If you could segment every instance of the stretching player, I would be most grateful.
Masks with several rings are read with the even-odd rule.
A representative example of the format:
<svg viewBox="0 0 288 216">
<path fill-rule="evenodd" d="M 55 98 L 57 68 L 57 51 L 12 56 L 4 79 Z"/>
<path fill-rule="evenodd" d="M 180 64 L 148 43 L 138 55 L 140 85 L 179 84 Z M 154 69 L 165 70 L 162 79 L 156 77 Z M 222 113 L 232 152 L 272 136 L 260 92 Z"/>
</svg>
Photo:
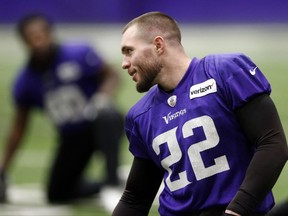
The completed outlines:
<svg viewBox="0 0 288 216">
<path fill-rule="evenodd" d="M 181 35 L 178 25 L 174 19 L 160 12 L 150 12 L 134 19 L 124 27 L 121 45 L 124 57 L 122 66 L 136 83 L 137 92 L 147 92 L 145 96 L 131 108 L 126 117 L 126 133 L 130 143 L 130 150 L 135 157 L 132 166 L 123 195 L 114 211 L 112 216 L 142 216 L 147 215 L 161 183 L 164 177 L 164 187 L 159 199 L 159 214 L 165 216 L 217 216 L 224 215 L 247 216 L 265 215 L 274 205 L 273 196 L 271 190 L 283 168 L 288 156 L 286 140 L 277 111 L 270 97 L 271 88 L 269 83 L 260 70 L 245 54 L 231 54 L 209 55 L 201 59 L 195 58 L 190 59 L 186 54 L 181 44 Z"/>
<path fill-rule="evenodd" d="M 95 151 L 99 150 L 103 152 L 106 159 L 107 180 L 103 183 L 116 186 L 119 182 L 117 173 L 118 161 L 118 150 L 121 138 L 124 131 L 123 116 L 112 103 L 112 98 L 119 82 L 119 76 L 90 46 L 80 43 L 58 43 L 54 37 L 52 23 L 45 17 L 41 15 L 29 15 L 21 20 L 18 26 L 19 35 L 27 47 L 29 57 L 27 62 L 18 75 L 13 86 L 13 96 L 15 103 L 15 113 L 0 167 L 0 173 L 2 177 L 2 198 L 5 202 L 5 177 L 17 150 L 20 146 L 28 125 L 31 112 L 38 108 L 45 111 L 53 122 L 58 132 L 58 138 L 55 157 L 51 169 L 48 181 L 47 194 L 48 201 L 52 203 L 68 202 L 78 198 L 87 197 L 99 192 L 103 182 L 89 182 L 85 179 L 84 171 Z"/>
</svg>

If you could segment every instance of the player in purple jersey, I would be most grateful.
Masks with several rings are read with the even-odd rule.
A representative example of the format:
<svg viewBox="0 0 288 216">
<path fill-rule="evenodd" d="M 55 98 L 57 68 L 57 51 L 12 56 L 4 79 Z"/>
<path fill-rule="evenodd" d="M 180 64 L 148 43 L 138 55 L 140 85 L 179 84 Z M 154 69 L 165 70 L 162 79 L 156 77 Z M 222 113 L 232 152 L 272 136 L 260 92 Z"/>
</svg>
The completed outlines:
<svg viewBox="0 0 288 216">
<path fill-rule="evenodd" d="M 148 214 L 154 199 L 162 181 L 164 186 L 159 198 L 159 214 L 165 216 L 218 216 L 222 215 L 249 216 L 264 215 L 275 205 L 271 191 L 288 157 L 286 140 L 282 126 L 276 109 L 270 97 L 271 88 L 269 83 L 260 70 L 246 55 L 237 53 L 233 54 L 210 55 L 201 59 L 195 58 L 191 59 L 186 55 L 181 43 L 181 35 L 178 25 L 174 19 L 160 12 L 151 12 L 133 19 L 124 27 L 121 44 L 122 52 L 124 56 L 122 66 L 136 83 L 137 92 L 147 92 L 145 96 L 130 109 L 126 117 L 125 131 L 130 143 L 130 150 L 134 156 L 133 162 L 123 195 L 113 212 L 113 216 L 143 216 Z"/>
<path fill-rule="evenodd" d="M 114 93 L 119 83 L 119 76 L 90 46 L 80 43 L 59 43 L 54 39 L 52 24 L 47 18 L 40 15 L 30 15 L 19 22 L 18 29 L 20 35 L 28 49 L 30 55 L 27 64 L 21 69 L 13 87 L 13 96 L 15 103 L 16 111 L 1 163 L 1 175 L 3 179 L 8 170 L 16 151 L 20 146 L 28 125 L 31 112 L 36 108 L 45 111 L 53 122 L 58 132 L 58 144 L 55 156 L 49 176 L 47 191 L 47 198 L 50 203 L 68 202 L 78 198 L 87 197 L 99 192 L 103 184 L 116 186 L 120 183 L 117 174 L 118 160 L 118 150 L 121 138 L 124 131 L 124 123 L 122 115 L 112 103 Z M 107 179 L 103 182 L 89 182 L 85 179 L 84 171 L 96 150 L 102 151 L 106 159 L 106 167 Z M 5 201 L 5 190 L 2 190 L 2 201 Z"/>
</svg>

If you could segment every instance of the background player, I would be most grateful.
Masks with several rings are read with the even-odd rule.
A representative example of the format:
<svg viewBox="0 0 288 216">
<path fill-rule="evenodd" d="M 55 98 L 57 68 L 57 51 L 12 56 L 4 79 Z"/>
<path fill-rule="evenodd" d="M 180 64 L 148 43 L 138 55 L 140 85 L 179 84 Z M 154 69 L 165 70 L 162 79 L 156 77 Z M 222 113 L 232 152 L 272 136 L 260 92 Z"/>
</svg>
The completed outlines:
<svg viewBox="0 0 288 216">
<path fill-rule="evenodd" d="M 186 55 L 181 43 L 181 33 L 175 20 L 167 15 L 157 12 L 151 12 L 136 18 L 130 22 L 124 27 L 121 44 L 124 57 L 122 67 L 127 70 L 129 74 L 135 82 L 138 92 L 149 92 L 137 103 L 131 108 L 126 117 L 126 133 L 130 143 L 130 151 L 134 154 L 134 159 L 123 196 L 114 211 L 113 216 L 131 215 L 136 216 L 148 215 L 149 210 L 161 183 L 164 177 L 164 187 L 159 199 L 159 213 L 164 216 L 187 215 L 204 216 L 233 215 L 239 216 L 258 215 L 264 215 L 274 206 L 274 200 L 271 191 L 287 159 L 287 143 L 277 111 L 270 97 L 271 88 L 269 83 L 260 70 L 245 54 L 232 54 L 210 55 L 201 59 L 195 58 L 191 59 Z"/>
<path fill-rule="evenodd" d="M 1 175 L 4 180 L 7 173 L 26 132 L 32 111 L 38 108 L 44 110 L 48 115 L 57 129 L 58 135 L 56 152 L 49 176 L 47 187 L 47 198 L 50 203 L 68 202 L 78 198 L 87 197 L 99 192 L 103 184 L 118 185 L 119 181 L 117 173 L 118 161 L 118 150 L 123 132 L 123 117 L 113 104 L 113 96 L 119 84 L 119 76 L 89 45 L 81 43 L 59 43 L 53 35 L 53 27 L 51 21 L 42 15 L 29 15 L 21 20 L 18 25 L 18 33 L 28 49 L 29 58 L 17 77 L 13 86 L 13 98 L 15 102 L 15 112 L 1 164 Z M 102 182 L 88 182 L 83 175 L 86 168 L 95 150 L 101 150 L 105 155 L 107 178 Z M 2 201 L 6 200 L 5 193 L 2 186 Z"/>
</svg>

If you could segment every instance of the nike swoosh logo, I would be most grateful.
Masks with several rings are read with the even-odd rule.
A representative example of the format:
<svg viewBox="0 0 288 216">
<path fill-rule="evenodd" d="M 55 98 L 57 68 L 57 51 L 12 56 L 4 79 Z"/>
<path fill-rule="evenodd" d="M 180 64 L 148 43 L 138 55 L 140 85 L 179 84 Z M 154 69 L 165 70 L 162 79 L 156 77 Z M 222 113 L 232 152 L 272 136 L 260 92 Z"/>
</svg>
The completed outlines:
<svg viewBox="0 0 288 216">
<path fill-rule="evenodd" d="M 256 70 L 258 67 L 257 66 L 253 69 L 251 69 L 249 70 L 250 74 L 254 76 L 256 74 Z"/>
</svg>

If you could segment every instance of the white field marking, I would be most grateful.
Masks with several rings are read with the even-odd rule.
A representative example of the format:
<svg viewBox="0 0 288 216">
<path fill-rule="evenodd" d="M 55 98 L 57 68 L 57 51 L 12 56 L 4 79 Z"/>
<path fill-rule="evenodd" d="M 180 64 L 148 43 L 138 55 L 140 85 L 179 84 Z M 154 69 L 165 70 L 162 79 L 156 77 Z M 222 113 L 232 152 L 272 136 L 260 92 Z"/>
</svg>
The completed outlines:
<svg viewBox="0 0 288 216">
<path fill-rule="evenodd" d="M 35 184 L 22 184 L 24 185 L 13 186 L 11 185 L 8 192 L 9 203 L 0 205 L 1 210 L 0 212 L 0 216 L 47 216 L 56 215 L 67 216 L 72 215 L 72 211 L 70 210 L 68 206 L 63 205 L 59 206 L 51 206 L 46 203 L 44 194 L 42 190 L 39 185 Z"/>
</svg>

